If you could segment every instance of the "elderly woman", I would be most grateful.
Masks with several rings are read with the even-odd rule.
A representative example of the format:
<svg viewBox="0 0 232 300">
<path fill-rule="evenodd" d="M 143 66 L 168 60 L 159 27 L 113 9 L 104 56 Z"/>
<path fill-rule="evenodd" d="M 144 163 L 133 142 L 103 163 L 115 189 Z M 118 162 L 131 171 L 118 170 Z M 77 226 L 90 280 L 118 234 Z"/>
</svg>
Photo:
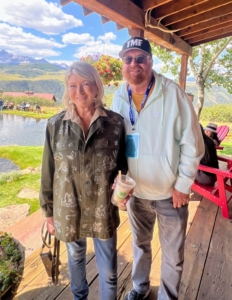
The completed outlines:
<svg viewBox="0 0 232 300">
<path fill-rule="evenodd" d="M 105 300 L 116 300 L 117 278 L 116 230 L 120 222 L 118 208 L 111 204 L 112 185 L 119 169 L 123 173 L 127 173 L 127 165 L 125 155 L 125 134 L 122 116 L 103 108 L 102 100 L 104 92 L 102 83 L 98 73 L 92 66 L 84 62 L 75 62 L 68 68 L 65 79 L 65 92 L 63 98 L 63 103 L 66 109 L 48 120 L 42 167 L 40 202 L 43 211 L 47 219 L 47 227 L 49 232 L 56 235 L 58 239 L 67 243 L 68 261 L 70 275 L 71 289 L 75 300 L 88 298 L 88 284 L 86 280 L 86 237 L 93 237 L 97 265 L 99 273 L 100 289 L 100 299 Z"/>
</svg>

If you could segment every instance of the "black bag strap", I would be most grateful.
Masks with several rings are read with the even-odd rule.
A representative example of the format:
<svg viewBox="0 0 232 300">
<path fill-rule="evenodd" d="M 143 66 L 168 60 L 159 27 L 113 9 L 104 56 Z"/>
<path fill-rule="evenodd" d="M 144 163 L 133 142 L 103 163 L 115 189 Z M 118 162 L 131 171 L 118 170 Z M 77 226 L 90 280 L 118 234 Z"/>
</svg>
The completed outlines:
<svg viewBox="0 0 232 300">
<path fill-rule="evenodd" d="M 55 236 L 54 241 L 54 247 L 52 261 L 52 281 L 55 286 L 58 284 L 59 269 L 59 265 L 61 264 L 59 259 L 60 251 L 60 240 L 58 240 Z"/>
<path fill-rule="evenodd" d="M 42 248 L 46 247 L 49 248 L 53 248 L 54 244 L 51 243 L 51 235 L 46 228 L 46 232 L 45 229 L 44 228 L 46 223 L 48 222 L 45 220 L 42 226 L 41 231 L 41 237 L 43 242 L 42 247 Z M 45 231 L 45 235 L 44 232 L 44 230 Z"/>
</svg>

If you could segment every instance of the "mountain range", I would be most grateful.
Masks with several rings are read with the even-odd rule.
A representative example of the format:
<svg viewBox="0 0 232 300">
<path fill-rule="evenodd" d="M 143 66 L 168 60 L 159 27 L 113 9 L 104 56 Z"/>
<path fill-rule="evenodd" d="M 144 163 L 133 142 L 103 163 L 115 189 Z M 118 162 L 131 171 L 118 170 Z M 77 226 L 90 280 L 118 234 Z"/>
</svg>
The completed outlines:
<svg viewBox="0 0 232 300">
<path fill-rule="evenodd" d="M 15 55 L 8 52 L 4 50 L 1 50 L 0 53 L 0 64 L 12 65 L 27 64 L 31 64 L 29 63 L 36 64 L 34 63 L 45 64 L 52 64 L 49 62 L 45 59 L 35 59 L 31 57 L 27 56 Z M 60 68 L 61 69 L 66 70 L 68 67 L 69 66 L 63 63 L 61 64 L 55 63 L 52 65 L 54 65 Z"/>
<path fill-rule="evenodd" d="M 64 81 L 65 71 L 68 66 L 64 64 L 53 64 L 44 59 L 36 59 L 26 56 L 13 55 L 4 50 L 0 50 L 0 91 L 17 92 L 23 92 L 27 90 L 33 91 L 36 93 L 53 93 L 56 97 L 57 101 L 60 102 L 64 92 Z M 210 106 L 220 104 L 232 104 L 232 95 L 227 92 L 224 88 L 215 85 L 209 91 L 205 88 L 205 102 L 204 106 Z M 186 91 L 194 95 L 194 106 L 197 100 L 198 92 L 194 78 L 188 76 L 186 86 Z M 112 96 L 116 89 L 113 84 L 110 86 L 104 86 L 105 93 Z"/>
</svg>

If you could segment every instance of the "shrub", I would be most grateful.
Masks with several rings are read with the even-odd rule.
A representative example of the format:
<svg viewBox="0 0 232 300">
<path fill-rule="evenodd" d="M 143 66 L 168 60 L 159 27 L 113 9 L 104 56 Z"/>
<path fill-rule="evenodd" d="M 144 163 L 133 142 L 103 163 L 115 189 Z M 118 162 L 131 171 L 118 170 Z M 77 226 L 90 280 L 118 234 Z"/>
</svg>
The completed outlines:
<svg viewBox="0 0 232 300">
<path fill-rule="evenodd" d="M 97 55 L 90 55 L 81 58 L 81 61 L 84 61 L 89 63 L 94 66 L 97 70 L 99 74 L 104 85 L 110 85 L 111 83 L 118 87 L 120 81 L 122 80 L 122 61 L 117 58 L 111 57 L 113 56 L 105 55 L 104 54 L 99 56 Z"/>
</svg>

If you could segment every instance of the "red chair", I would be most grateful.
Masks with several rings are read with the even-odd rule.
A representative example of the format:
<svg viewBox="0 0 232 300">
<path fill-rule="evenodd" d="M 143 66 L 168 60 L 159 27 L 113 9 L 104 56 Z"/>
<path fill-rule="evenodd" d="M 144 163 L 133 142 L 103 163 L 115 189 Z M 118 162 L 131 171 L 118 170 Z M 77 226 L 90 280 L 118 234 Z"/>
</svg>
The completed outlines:
<svg viewBox="0 0 232 300">
<path fill-rule="evenodd" d="M 228 204 L 232 197 L 232 159 L 227 158 L 219 156 L 217 160 L 222 161 L 227 163 L 227 170 L 224 170 L 208 167 L 201 165 L 198 166 L 198 169 L 211 173 L 216 175 L 217 179 L 214 186 L 206 186 L 199 183 L 195 181 L 191 188 L 194 191 L 198 193 L 209 200 L 220 206 L 223 218 L 230 219 Z"/>
<path fill-rule="evenodd" d="M 224 140 L 227 135 L 229 131 L 229 127 L 226 125 L 221 125 L 223 126 L 219 126 L 217 129 L 217 135 L 220 142 L 220 143 Z M 216 146 L 216 149 L 218 150 L 222 150 L 225 148 L 221 146 Z"/>
</svg>

